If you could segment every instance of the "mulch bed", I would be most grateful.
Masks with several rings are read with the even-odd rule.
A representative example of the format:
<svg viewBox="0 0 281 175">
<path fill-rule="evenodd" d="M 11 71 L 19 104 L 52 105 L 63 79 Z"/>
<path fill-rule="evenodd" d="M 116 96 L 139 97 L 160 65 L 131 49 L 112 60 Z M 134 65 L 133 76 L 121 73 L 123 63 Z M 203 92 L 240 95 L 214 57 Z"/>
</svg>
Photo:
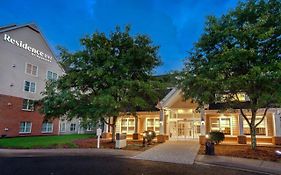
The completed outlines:
<svg viewBox="0 0 281 175">
<path fill-rule="evenodd" d="M 143 151 L 144 151 L 153 147 L 154 145 L 155 147 L 158 143 L 153 142 L 152 144 L 147 146 L 148 147 L 144 147 L 142 141 L 140 140 L 127 140 L 127 147 L 121 149 L 126 150 Z M 82 139 L 74 141 L 74 144 L 76 144 L 78 148 L 97 148 L 97 139 L 95 138 L 89 138 L 87 139 Z M 103 148 L 114 149 L 115 145 L 110 139 L 101 139 L 100 142 L 100 148 Z"/>
<path fill-rule="evenodd" d="M 234 145 L 218 144 L 220 145 L 215 145 L 215 155 L 222 156 L 238 157 L 243 158 L 257 159 L 261 160 L 274 161 L 281 162 L 281 158 L 276 156 L 275 153 L 276 150 L 281 150 L 281 147 L 275 146 L 258 146 L 257 145 L 256 150 L 252 150 L 250 145 Z M 198 154 L 205 154 L 205 146 L 201 144 Z"/>
</svg>

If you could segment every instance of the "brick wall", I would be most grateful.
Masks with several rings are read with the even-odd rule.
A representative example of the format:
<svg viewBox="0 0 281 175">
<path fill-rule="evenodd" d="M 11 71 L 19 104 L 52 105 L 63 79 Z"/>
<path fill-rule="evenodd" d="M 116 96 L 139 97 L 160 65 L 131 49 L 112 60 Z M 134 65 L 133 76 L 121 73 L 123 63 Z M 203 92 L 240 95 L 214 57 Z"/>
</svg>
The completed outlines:
<svg viewBox="0 0 281 175">
<path fill-rule="evenodd" d="M 37 111 L 23 111 L 22 108 L 23 99 L 18 97 L 8 96 L 0 94 L 0 138 L 2 134 L 3 135 L 7 135 L 9 137 L 19 136 L 42 135 L 57 135 L 58 133 L 59 120 L 57 119 L 53 120 L 53 132 L 51 133 L 45 134 L 41 132 L 42 122 L 43 124 L 44 118 L 42 114 L 41 114 Z M 27 121 L 32 122 L 32 126 L 31 133 L 27 134 L 21 134 L 19 133 L 20 127 L 20 122 L 22 121 Z M 8 128 L 8 131 L 5 131 L 5 128 Z"/>
</svg>

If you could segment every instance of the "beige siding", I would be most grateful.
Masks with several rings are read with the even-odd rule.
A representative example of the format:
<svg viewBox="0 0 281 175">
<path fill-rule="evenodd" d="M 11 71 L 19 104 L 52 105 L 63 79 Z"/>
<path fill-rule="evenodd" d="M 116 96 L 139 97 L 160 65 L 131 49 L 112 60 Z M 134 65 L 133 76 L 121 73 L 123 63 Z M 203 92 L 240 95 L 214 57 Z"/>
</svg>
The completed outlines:
<svg viewBox="0 0 281 175">
<path fill-rule="evenodd" d="M 273 136 L 273 129 L 274 131 L 273 124 L 273 118 L 272 114 L 268 114 L 266 117 L 267 123 L 268 136 Z"/>
</svg>

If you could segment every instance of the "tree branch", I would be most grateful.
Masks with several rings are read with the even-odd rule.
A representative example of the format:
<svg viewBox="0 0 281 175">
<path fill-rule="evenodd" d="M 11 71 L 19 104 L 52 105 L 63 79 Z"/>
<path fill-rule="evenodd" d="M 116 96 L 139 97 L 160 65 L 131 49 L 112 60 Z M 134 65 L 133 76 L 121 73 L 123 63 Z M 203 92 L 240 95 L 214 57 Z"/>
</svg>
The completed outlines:
<svg viewBox="0 0 281 175">
<path fill-rule="evenodd" d="M 249 120 L 245 114 L 244 113 L 242 108 L 240 108 L 240 112 L 250 127 L 250 125 L 251 125 Z"/>
<path fill-rule="evenodd" d="M 262 119 L 254 126 L 256 127 L 263 121 L 269 108 L 270 107 L 266 107 L 266 109 L 265 109 Z"/>
<path fill-rule="evenodd" d="M 114 126 L 114 124 L 112 124 L 106 121 L 104 117 L 102 117 L 103 122 L 108 125 L 110 126 Z"/>
</svg>

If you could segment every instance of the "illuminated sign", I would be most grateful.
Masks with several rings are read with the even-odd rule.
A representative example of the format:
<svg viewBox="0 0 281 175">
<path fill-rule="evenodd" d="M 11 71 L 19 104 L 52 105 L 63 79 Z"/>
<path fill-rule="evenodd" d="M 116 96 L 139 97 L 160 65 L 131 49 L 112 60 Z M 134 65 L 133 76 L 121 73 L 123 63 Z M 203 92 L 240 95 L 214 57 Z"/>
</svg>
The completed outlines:
<svg viewBox="0 0 281 175">
<path fill-rule="evenodd" d="M 32 55 L 38 58 L 46 61 L 51 62 L 53 58 L 50 55 L 46 54 L 43 52 L 37 49 L 32 47 L 20 40 L 21 41 L 13 39 L 12 37 L 6 34 L 4 34 L 4 41 L 6 41 L 16 46 L 26 50 L 30 52 L 31 52 Z"/>
</svg>

